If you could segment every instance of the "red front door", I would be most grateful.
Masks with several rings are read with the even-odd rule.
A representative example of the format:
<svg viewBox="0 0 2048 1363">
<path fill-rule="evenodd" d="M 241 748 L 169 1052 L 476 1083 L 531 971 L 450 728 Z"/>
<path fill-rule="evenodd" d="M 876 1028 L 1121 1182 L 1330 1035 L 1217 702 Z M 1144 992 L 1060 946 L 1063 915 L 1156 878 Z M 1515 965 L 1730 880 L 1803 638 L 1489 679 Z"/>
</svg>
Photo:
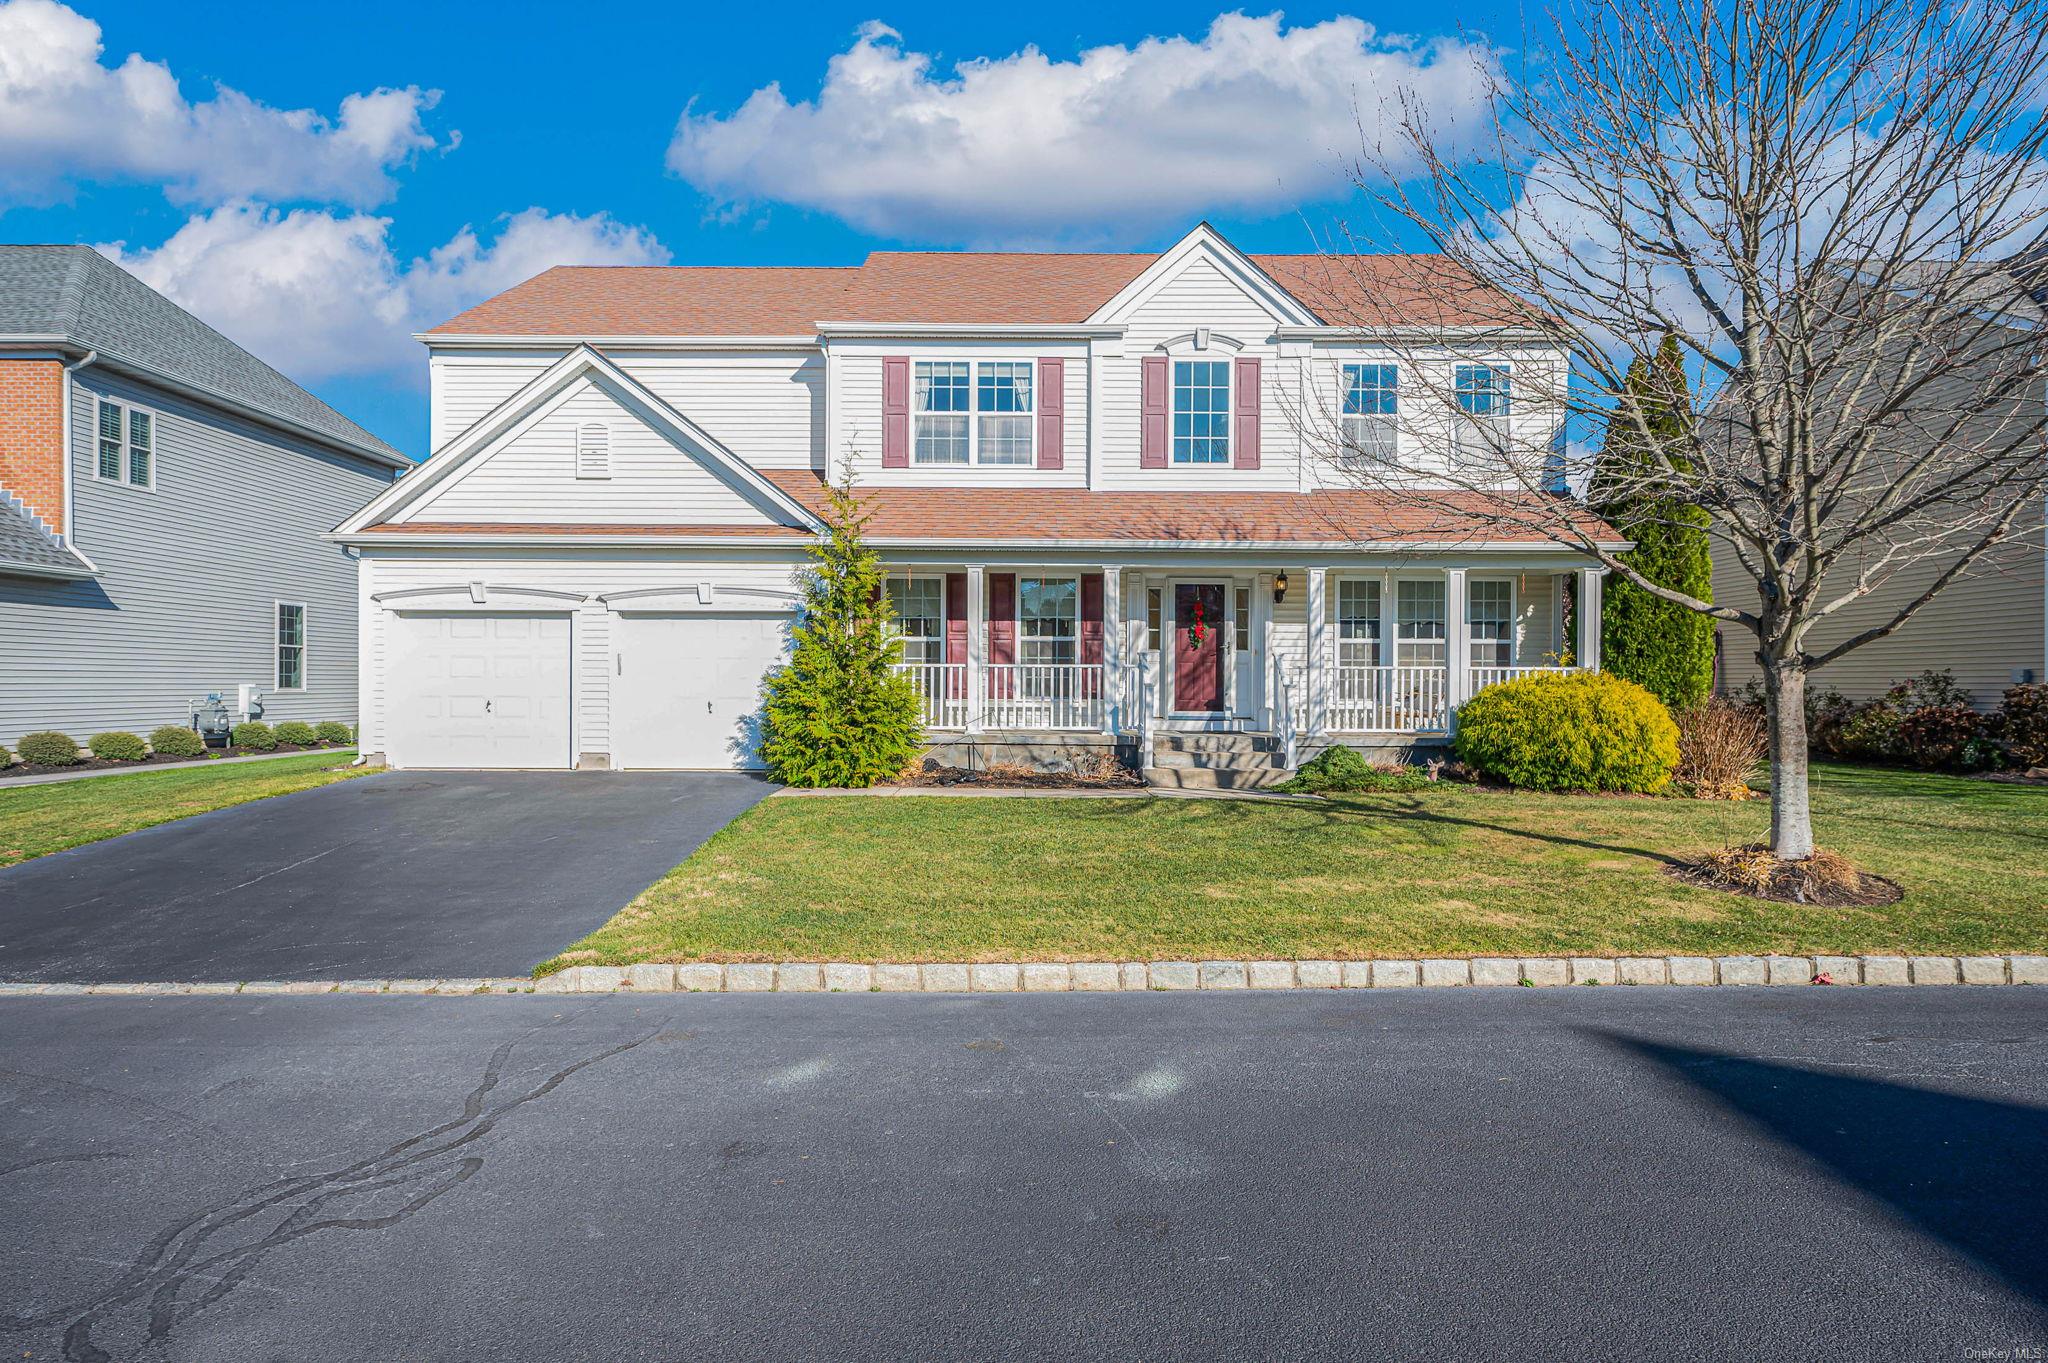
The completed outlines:
<svg viewBox="0 0 2048 1363">
<path fill-rule="evenodd" d="M 1223 655 L 1224 591 L 1222 584 L 1178 584 L 1175 589 L 1174 630 L 1174 710 L 1182 712 L 1221 711 L 1224 707 Z"/>
</svg>

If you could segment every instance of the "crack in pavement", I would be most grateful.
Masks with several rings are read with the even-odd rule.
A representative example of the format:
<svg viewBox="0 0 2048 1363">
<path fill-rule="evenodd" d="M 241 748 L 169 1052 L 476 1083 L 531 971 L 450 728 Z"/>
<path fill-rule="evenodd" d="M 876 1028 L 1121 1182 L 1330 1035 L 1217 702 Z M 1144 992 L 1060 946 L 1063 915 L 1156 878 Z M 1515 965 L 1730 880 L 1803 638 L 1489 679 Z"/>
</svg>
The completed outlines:
<svg viewBox="0 0 2048 1363">
<path fill-rule="evenodd" d="M 21 1331 L 63 1324 L 62 1349 L 67 1363 L 110 1363 L 112 1356 L 94 1338 L 100 1327 L 139 1321 L 146 1333 L 144 1348 L 160 1342 L 180 1326 L 232 1293 L 267 1256 L 291 1242 L 327 1231 L 374 1231 L 394 1227 L 474 1176 L 486 1163 L 480 1153 L 464 1152 L 514 1111 L 551 1093 L 578 1072 L 632 1050 L 662 1034 L 654 1030 L 571 1063 L 522 1093 L 492 1100 L 521 1036 L 495 1049 L 478 1084 L 465 1097 L 461 1115 L 404 1138 L 369 1157 L 320 1173 L 289 1177 L 254 1187 L 161 1230 L 112 1283 L 85 1299 L 33 1315 L 0 1315 L 0 1331 Z M 404 1201 L 393 1210 L 342 1216 L 332 1202 L 390 1192 L 403 1193 Z"/>
</svg>

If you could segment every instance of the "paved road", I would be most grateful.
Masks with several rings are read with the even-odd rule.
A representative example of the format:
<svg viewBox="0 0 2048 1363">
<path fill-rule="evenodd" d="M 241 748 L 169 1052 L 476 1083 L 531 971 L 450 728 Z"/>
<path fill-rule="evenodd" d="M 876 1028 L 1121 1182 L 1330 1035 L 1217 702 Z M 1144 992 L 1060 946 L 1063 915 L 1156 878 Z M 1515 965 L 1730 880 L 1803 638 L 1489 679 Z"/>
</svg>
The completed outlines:
<svg viewBox="0 0 2048 1363">
<path fill-rule="evenodd" d="M 520 975 L 599 924 L 771 788 L 762 780 L 731 774 L 390 772 L 177 821 L 0 870 L 0 979 L 44 981 L 211 980 Z"/>
<path fill-rule="evenodd" d="M 0 1310 L 34 1322 L 0 1336 L 5 1356 L 195 1360 L 834 1358 L 1960 1359 L 2048 1343 L 2048 990 L 1607 990 L 1219 995 L 0 999 Z"/>
</svg>

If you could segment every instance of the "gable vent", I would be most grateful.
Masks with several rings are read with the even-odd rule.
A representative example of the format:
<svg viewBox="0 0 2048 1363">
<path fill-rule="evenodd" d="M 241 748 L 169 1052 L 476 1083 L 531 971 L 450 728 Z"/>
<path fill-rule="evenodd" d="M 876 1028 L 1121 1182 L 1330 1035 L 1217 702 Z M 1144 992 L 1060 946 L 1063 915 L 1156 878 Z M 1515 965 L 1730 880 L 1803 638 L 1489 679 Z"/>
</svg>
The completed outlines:
<svg viewBox="0 0 2048 1363">
<path fill-rule="evenodd" d="M 589 422 L 581 424 L 577 429 L 576 450 L 576 477 L 581 478 L 609 478 L 611 474 L 609 428 L 605 423 Z"/>
</svg>

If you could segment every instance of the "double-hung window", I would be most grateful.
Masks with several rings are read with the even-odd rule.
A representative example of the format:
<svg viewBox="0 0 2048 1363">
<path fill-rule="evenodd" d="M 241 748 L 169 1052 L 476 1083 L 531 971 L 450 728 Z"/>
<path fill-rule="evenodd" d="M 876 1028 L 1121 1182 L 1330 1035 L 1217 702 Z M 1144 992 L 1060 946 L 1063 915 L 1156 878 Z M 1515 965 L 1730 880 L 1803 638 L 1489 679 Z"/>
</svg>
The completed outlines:
<svg viewBox="0 0 2048 1363">
<path fill-rule="evenodd" d="M 1446 607 L 1445 584 L 1441 580 L 1400 580 L 1396 584 L 1396 666 L 1445 666 L 1447 661 Z"/>
<path fill-rule="evenodd" d="M 1347 456 L 1377 463 L 1391 463 L 1396 459 L 1398 436 L 1398 367 L 1390 364 L 1347 364 L 1343 366 L 1342 432 Z"/>
<path fill-rule="evenodd" d="M 1028 465 L 1034 461 L 1034 370 L 1032 361 L 919 361 L 914 368 L 913 398 L 914 430 L 913 459 L 916 464 L 945 465 Z"/>
<path fill-rule="evenodd" d="M 1509 368 L 1503 365 L 1457 365 L 1454 371 L 1455 396 L 1459 414 L 1457 441 L 1459 452 L 1467 457 L 1497 455 L 1503 451 L 1511 402 L 1511 380 Z"/>
<path fill-rule="evenodd" d="M 1467 585 L 1467 611 L 1469 634 L 1470 664 L 1475 667 L 1510 667 L 1512 663 L 1513 582 L 1504 580 L 1472 580 Z"/>
<path fill-rule="evenodd" d="M 1175 361 L 1173 365 L 1173 462 L 1177 464 L 1227 464 L 1230 460 L 1230 367 L 1229 361 Z"/>
<path fill-rule="evenodd" d="M 275 650 L 276 654 L 275 689 L 279 691 L 296 691 L 305 689 L 306 638 L 306 609 L 303 604 L 277 603 L 275 610 Z"/>
<path fill-rule="evenodd" d="M 154 424 L 152 414 L 101 399 L 97 404 L 97 453 L 95 473 L 100 480 L 147 488 L 154 484 Z"/>
<path fill-rule="evenodd" d="M 1071 664 L 1078 661 L 1078 629 L 1079 581 L 1073 577 L 1018 578 L 1018 661 L 1029 666 Z"/>
<path fill-rule="evenodd" d="M 1349 579 L 1338 582 L 1338 619 L 1339 623 L 1338 656 L 1339 665 L 1360 667 L 1379 666 L 1381 662 L 1381 582 L 1376 579 Z"/>
<path fill-rule="evenodd" d="M 895 627 L 903 643 L 902 660 L 906 663 L 939 663 L 945 660 L 944 579 L 936 575 L 887 578 L 886 587 L 895 619 Z"/>
</svg>

